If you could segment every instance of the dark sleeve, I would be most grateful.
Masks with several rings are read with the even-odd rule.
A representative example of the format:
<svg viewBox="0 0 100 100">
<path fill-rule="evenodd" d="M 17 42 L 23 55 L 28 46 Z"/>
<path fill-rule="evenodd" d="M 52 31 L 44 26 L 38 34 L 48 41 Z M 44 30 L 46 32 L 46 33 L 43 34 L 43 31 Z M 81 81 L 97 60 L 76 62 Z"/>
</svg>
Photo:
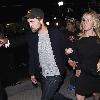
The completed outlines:
<svg viewBox="0 0 100 100">
<path fill-rule="evenodd" d="M 72 48 L 71 47 L 70 43 L 66 37 L 66 34 L 64 32 L 60 31 L 60 36 L 62 39 L 63 44 L 64 48 L 64 49 L 68 48 Z"/>
<path fill-rule="evenodd" d="M 30 75 L 35 75 L 35 66 L 36 66 L 36 59 L 35 59 L 35 54 L 34 54 L 35 52 L 34 52 L 34 49 L 31 49 L 29 48 L 29 73 Z M 33 51 L 32 51 L 33 50 Z M 33 52 L 33 53 L 32 53 Z"/>
<path fill-rule="evenodd" d="M 29 71 L 30 75 L 35 75 L 36 77 L 40 74 L 37 72 L 40 72 L 39 66 L 39 62 L 38 49 L 38 34 L 33 34 L 35 35 L 30 36 L 30 40 L 31 40 L 29 43 Z"/>
<path fill-rule="evenodd" d="M 12 36 L 14 37 L 10 37 L 8 38 L 10 45 L 10 47 L 14 47 L 23 45 L 27 44 L 27 37 L 28 39 L 27 33 L 25 34 L 23 34 L 19 36 L 14 36 L 16 37 Z"/>
<path fill-rule="evenodd" d="M 78 44 L 77 46 L 78 41 L 76 41 L 72 48 L 73 49 L 73 53 L 69 54 L 68 57 L 72 59 L 71 60 L 78 62 L 76 68 L 76 69 L 80 69 L 80 56 L 78 50 Z"/>
</svg>

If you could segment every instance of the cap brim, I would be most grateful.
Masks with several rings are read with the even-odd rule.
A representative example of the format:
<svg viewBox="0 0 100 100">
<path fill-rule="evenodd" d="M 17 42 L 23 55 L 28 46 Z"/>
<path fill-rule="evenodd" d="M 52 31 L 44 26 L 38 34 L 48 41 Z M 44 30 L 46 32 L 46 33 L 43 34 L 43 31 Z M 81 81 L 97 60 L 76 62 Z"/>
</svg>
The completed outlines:
<svg viewBox="0 0 100 100">
<path fill-rule="evenodd" d="M 28 18 L 34 18 L 36 17 L 30 14 L 28 14 L 23 17 Z"/>
</svg>

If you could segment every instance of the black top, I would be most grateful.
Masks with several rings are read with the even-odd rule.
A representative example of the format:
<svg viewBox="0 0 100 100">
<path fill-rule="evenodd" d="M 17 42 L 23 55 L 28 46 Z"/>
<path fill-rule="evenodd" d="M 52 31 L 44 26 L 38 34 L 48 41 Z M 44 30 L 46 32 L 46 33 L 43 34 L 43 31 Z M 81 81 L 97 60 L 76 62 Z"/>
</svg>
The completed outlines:
<svg viewBox="0 0 100 100">
<path fill-rule="evenodd" d="M 79 63 L 80 63 L 78 67 L 80 67 L 81 71 L 82 71 L 81 75 L 76 79 L 78 79 L 76 85 L 76 93 L 77 93 L 84 96 L 85 95 L 87 95 L 94 92 L 100 92 L 100 75 L 98 75 L 97 70 L 97 64 L 100 58 L 100 43 L 99 39 L 95 36 L 92 36 L 88 37 L 84 37 L 78 40 L 76 44 L 76 48 L 80 59 L 79 58 Z"/>
<path fill-rule="evenodd" d="M 88 37 L 83 37 L 82 39 L 78 40 L 77 45 L 77 51 L 79 55 L 80 59 L 80 65 L 82 66 L 80 66 L 82 70 L 82 71 L 89 72 L 87 71 L 92 71 L 92 70 L 96 71 L 96 67 L 98 62 L 100 58 L 100 44 L 98 39 L 96 38 L 98 37 L 92 36 Z"/>
</svg>

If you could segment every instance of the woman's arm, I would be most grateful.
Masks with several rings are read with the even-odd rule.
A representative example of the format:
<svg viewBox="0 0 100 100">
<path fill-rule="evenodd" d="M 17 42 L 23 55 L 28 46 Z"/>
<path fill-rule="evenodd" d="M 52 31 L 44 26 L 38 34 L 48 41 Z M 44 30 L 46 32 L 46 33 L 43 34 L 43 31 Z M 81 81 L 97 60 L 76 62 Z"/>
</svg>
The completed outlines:
<svg viewBox="0 0 100 100">
<path fill-rule="evenodd" d="M 100 58 L 97 64 L 97 72 L 100 72 Z"/>
</svg>

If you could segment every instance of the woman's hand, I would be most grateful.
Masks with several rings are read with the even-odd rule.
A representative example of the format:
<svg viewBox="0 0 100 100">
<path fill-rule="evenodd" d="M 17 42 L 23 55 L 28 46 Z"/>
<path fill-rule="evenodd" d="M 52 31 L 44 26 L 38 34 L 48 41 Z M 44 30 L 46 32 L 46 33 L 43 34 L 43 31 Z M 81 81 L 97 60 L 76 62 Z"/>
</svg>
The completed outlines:
<svg viewBox="0 0 100 100">
<path fill-rule="evenodd" d="M 79 62 L 74 61 L 69 58 L 68 61 L 68 63 L 74 70 L 76 66 L 77 68 L 77 63 Z"/>
<path fill-rule="evenodd" d="M 100 71 L 100 59 L 99 62 L 97 64 L 97 72 Z"/>
<path fill-rule="evenodd" d="M 66 56 L 67 55 L 73 53 L 73 49 L 71 48 L 66 48 L 65 51 Z"/>
<path fill-rule="evenodd" d="M 32 75 L 31 78 L 31 80 L 33 84 L 37 84 L 37 81 L 34 75 Z"/>
<path fill-rule="evenodd" d="M 81 73 L 81 70 L 76 70 L 76 72 L 75 76 L 79 77 Z"/>
</svg>

